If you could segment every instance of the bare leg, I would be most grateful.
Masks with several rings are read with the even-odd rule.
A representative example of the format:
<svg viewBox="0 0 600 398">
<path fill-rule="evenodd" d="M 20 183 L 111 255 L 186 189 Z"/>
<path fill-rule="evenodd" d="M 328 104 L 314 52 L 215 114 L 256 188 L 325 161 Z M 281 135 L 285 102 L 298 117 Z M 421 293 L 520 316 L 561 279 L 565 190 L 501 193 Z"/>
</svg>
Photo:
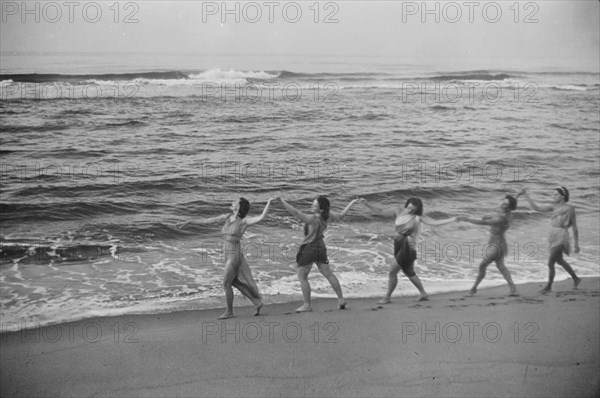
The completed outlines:
<svg viewBox="0 0 600 398">
<path fill-rule="evenodd" d="M 485 277 L 487 268 L 489 264 L 493 261 L 492 259 L 495 254 L 495 250 L 492 256 L 487 256 L 483 259 L 479 265 L 479 271 L 473 286 L 472 287 L 469 292 L 469 295 L 472 296 L 476 294 L 478 285 L 479 285 L 484 278 Z"/>
<path fill-rule="evenodd" d="M 310 305 L 311 297 L 311 290 L 310 285 L 308 281 L 308 275 L 313 265 L 311 264 L 307 266 L 302 266 L 298 267 L 298 277 L 301 285 L 302 295 L 303 293 L 304 304 L 300 307 L 296 309 L 296 312 L 307 312 L 312 310 Z"/>
<path fill-rule="evenodd" d="M 555 276 L 555 264 L 558 259 L 562 257 L 562 246 L 563 245 L 551 248 L 551 252 L 548 261 L 549 274 L 548 278 L 548 282 L 546 286 L 540 291 L 543 293 L 547 293 L 551 291 L 552 286 Z"/>
<path fill-rule="evenodd" d="M 560 253 L 559 251 L 559 256 L 556 260 L 556 262 L 564 268 L 574 280 L 574 287 L 577 288 L 577 287 L 581 281 L 581 280 L 576 274 L 570 265 L 565 261 L 561 251 Z"/>
<path fill-rule="evenodd" d="M 512 280 L 510 272 L 509 272 L 504 263 L 504 261 L 503 257 L 500 257 L 500 258 L 496 260 L 496 266 L 507 282 L 509 286 L 510 290 L 510 296 L 518 296 L 517 288 L 516 287 Z"/>
<path fill-rule="evenodd" d="M 345 309 L 346 305 L 346 301 L 344 300 L 340 284 L 338 278 L 333 273 L 330 268 L 329 264 L 321 263 L 317 263 L 317 266 L 322 275 L 327 279 L 335 292 L 338 298 L 338 309 Z"/>
<path fill-rule="evenodd" d="M 419 291 L 420 293 L 420 297 L 418 301 L 421 301 L 428 300 L 428 296 L 421 282 L 419 277 L 415 274 L 414 276 L 408 276 L 409 279 L 413 284 Z"/>
<path fill-rule="evenodd" d="M 387 291 L 385 295 L 382 299 L 378 301 L 378 304 L 386 304 L 391 302 L 391 296 L 395 289 L 397 285 L 398 278 L 397 275 L 400 270 L 400 266 L 395 262 L 391 265 L 388 277 L 388 286 Z"/>
</svg>

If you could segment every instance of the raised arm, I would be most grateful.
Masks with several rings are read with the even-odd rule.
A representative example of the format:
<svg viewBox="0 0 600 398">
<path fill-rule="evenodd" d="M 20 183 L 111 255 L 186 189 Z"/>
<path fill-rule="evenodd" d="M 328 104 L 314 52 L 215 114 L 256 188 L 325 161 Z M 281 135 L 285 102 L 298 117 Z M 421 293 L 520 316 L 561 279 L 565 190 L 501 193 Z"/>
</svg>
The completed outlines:
<svg viewBox="0 0 600 398">
<path fill-rule="evenodd" d="M 574 243 L 574 252 L 578 254 L 580 250 L 578 241 L 579 241 L 578 229 L 576 220 L 575 209 L 574 207 L 571 207 L 571 227 L 573 231 Z"/>
<path fill-rule="evenodd" d="M 352 206 L 357 203 L 360 199 L 354 199 L 339 213 L 330 212 L 330 217 L 331 221 L 338 221 L 345 216 Z"/>
<path fill-rule="evenodd" d="M 540 212 L 548 212 L 553 211 L 553 207 L 551 206 L 539 206 L 535 203 L 533 201 L 530 197 L 529 194 L 526 189 L 524 189 L 519 192 L 518 196 L 524 196 L 527 201 L 533 210 Z"/>
<path fill-rule="evenodd" d="M 421 221 L 425 224 L 426 224 L 430 226 L 439 226 L 458 221 L 456 217 L 452 217 L 447 219 L 440 220 L 436 220 L 424 215 L 422 216 L 421 217 Z"/>
<path fill-rule="evenodd" d="M 261 221 L 265 218 L 268 213 L 271 203 L 275 198 L 270 198 L 267 203 L 261 215 L 259 216 L 251 217 L 247 217 L 246 220 L 246 225 L 250 225 L 255 224 Z"/>
<path fill-rule="evenodd" d="M 363 198 L 360 201 L 365 204 L 368 208 L 376 214 L 383 216 L 389 217 L 393 217 L 396 216 L 396 210 L 392 208 L 385 209 L 370 203 Z"/>
<path fill-rule="evenodd" d="M 305 223 L 309 223 L 313 220 L 313 216 L 305 214 L 296 209 L 285 201 L 282 197 L 280 199 L 285 209 L 293 216 L 297 218 Z"/>
</svg>

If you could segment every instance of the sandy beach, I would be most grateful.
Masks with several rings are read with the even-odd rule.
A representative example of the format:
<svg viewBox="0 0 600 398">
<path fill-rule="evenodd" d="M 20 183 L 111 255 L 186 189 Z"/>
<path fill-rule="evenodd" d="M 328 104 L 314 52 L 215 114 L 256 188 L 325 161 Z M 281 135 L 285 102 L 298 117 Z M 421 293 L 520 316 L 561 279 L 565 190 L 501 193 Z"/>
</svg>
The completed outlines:
<svg viewBox="0 0 600 398">
<path fill-rule="evenodd" d="M 215 319 L 223 309 L 192 311 L 154 315 L 135 315 L 93 319 L 8 333 L 14 325 L 4 324 L 1 339 L 1 396 L 375 396 L 560 396 L 583 397 L 598 396 L 600 367 L 599 342 L 599 278 L 585 278 L 577 291 L 570 280 L 556 283 L 553 292 L 547 295 L 538 293 L 542 283 L 519 285 L 520 297 L 508 297 L 505 286 L 481 290 L 476 297 L 467 298 L 461 292 L 435 295 L 427 302 L 416 302 L 410 297 L 397 298 L 389 305 L 378 307 L 373 299 L 350 299 L 347 310 L 337 311 L 334 300 L 314 300 L 312 313 L 293 314 L 299 302 L 265 306 L 262 316 L 251 317 L 252 307 L 235 307 L 236 317 L 223 321 Z"/>
</svg>

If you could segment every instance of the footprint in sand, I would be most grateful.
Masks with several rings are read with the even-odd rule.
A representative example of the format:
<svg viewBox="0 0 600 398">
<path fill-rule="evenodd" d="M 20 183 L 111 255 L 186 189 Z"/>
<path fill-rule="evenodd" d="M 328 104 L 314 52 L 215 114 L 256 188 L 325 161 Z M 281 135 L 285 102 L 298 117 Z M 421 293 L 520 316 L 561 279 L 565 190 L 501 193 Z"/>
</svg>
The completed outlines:
<svg viewBox="0 0 600 398">
<path fill-rule="evenodd" d="M 521 298 L 514 301 L 521 303 L 536 304 L 543 303 L 544 301 L 542 300 L 530 298 Z"/>
<path fill-rule="evenodd" d="M 486 306 L 490 306 L 503 305 L 509 305 L 509 303 L 503 303 L 505 302 L 500 303 L 496 302 L 492 302 L 487 304 L 486 305 Z"/>
</svg>

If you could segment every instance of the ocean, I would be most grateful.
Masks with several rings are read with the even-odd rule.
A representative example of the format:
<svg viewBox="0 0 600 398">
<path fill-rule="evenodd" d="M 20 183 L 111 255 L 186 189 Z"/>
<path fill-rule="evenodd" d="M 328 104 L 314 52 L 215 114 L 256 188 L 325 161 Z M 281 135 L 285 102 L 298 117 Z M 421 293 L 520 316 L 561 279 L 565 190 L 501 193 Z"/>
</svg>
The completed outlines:
<svg viewBox="0 0 600 398">
<path fill-rule="evenodd" d="M 0 317 L 5 324 L 24 328 L 91 317 L 131 313 L 155 313 L 224 306 L 221 225 L 194 225 L 193 220 L 228 213 L 231 202 L 245 196 L 251 203 L 250 215 L 259 215 L 270 196 L 280 195 L 305 213 L 317 195 L 326 195 L 337 212 L 358 196 L 383 206 L 401 206 L 409 196 L 423 199 L 425 214 L 437 219 L 458 215 L 478 217 L 494 212 L 505 196 L 526 187 L 538 204 L 549 204 L 555 186 L 567 186 L 577 212 L 581 252 L 567 258 L 580 277 L 600 275 L 599 72 L 541 62 L 536 66 L 436 61 L 418 59 L 394 60 L 330 57 L 311 59 L 302 56 L 273 58 L 252 55 L 196 57 L 149 54 L 3 54 L 0 81 L 0 213 Z M 393 220 L 373 215 L 364 205 L 356 205 L 341 222 L 330 225 L 325 236 L 331 264 L 347 297 L 380 297 L 385 291 L 394 238 Z M 266 304 L 302 299 L 293 263 L 302 235 L 302 225 L 275 202 L 266 220 L 247 229 L 243 249 Z M 429 293 L 468 289 L 474 280 L 488 237 L 488 229 L 463 222 L 424 229 L 415 268 Z M 535 212 L 521 200 L 507 234 L 509 253 L 505 261 L 515 282 L 546 281 L 550 214 Z M 327 281 L 314 269 L 310 277 L 314 297 L 335 297 Z M 492 264 L 482 286 L 502 285 L 506 282 Z M 402 275 L 395 295 L 417 295 L 417 289 Z M 235 307 L 252 304 L 236 292 Z M 558 266 L 557 281 L 569 276 Z M 192 223 L 181 230 L 175 225 L 187 221 Z"/>
</svg>

